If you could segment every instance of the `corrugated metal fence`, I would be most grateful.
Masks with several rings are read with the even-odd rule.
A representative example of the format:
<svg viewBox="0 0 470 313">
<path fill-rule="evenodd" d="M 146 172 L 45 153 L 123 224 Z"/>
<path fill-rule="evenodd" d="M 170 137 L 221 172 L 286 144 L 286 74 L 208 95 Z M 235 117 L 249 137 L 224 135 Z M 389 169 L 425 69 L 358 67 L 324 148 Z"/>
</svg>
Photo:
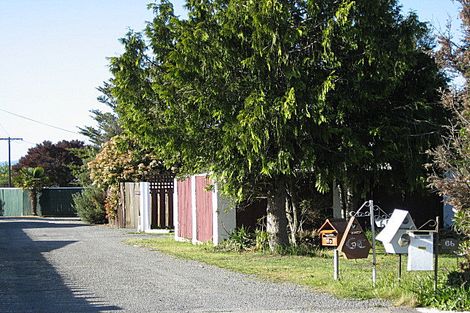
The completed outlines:
<svg viewBox="0 0 470 313">
<path fill-rule="evenodd" d="M 39 196 L 38 207 L 38 214 L 43 216 L 64 217 L 72 217 L 77 216 L 73 206 L 72 195 L 81 192 L 82 188 L 76 187 L 59 187 L 57 188 L 49 188 L 43 189 Z M 32 215 L 32 211 L 29 196 L 29 191 L 18 188 L 0 188 L 0 216 L 25 216 Z"/>
</svg>

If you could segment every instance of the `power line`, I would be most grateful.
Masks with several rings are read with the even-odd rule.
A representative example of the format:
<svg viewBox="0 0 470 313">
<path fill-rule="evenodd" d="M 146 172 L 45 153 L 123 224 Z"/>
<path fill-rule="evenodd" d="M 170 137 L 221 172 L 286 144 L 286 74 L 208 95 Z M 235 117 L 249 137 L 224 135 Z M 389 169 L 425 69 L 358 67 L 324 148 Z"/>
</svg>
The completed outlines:
<svg viewBox="0 0 470 313">
<path fill-rule="evenodd" d="M 69 130 L 56 126 L 43 122 L 30 118 L 25 116 L 8 111 L 0 108 L 0 111 L 2 111 L 15 116 L 40 124 L 46 126 L 60 130 L 70 133 L 76 134 L 80 134 L 79 133 Z"/>
<path fill-rule="evenodd" d="M 21 141 L 30 145 L 36 145 L 38 144 L 24 139 Z"/>
<path fill-rule="evenodd" d="M 0 123 L 0 127 L 4 130 L 7 136 L 10 136 L 9 132 L 8 132 L 4 126 Z"/>
</svg>

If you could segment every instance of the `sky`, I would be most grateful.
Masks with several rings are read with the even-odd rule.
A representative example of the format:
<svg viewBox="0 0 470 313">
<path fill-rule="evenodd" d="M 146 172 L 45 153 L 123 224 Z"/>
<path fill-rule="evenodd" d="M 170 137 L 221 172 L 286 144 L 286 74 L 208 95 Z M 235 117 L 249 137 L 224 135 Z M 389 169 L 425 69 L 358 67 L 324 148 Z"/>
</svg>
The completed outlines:
<svg viewBox="0 0 470 313">
<path fill-rule="evenodd" d="M 92 109 L 107 109 L 95 99 L 100 95 L 96 88 L 111 77 L 108 68 L 108 57 L 117 56 L 123 51 L 118 39 L 124 36 L 129 29 L 140 31 L 145 27 L 145 21 L 151 20 L 152 14 L 147 8 L 147 3 L 151 0 L 0 0 L 0 138 L 11 137 L 24 139 L 11 142 L 11 159 L 16 160 L 26 154 L 28 149 L 45 140 L 55 141 L 76 139 L 86 141 L 86 138 L 80 135 L 77 127 L 94 124 L 89 112 Z M 449 0 L 400 0 L 404 12 L 415 11 L 421 20 L 430 22 L 438 32 L 444 30 L 447 20 L 454 20 L 454 29 L 458 29 L 458 4 Z M 7 141 L 0 141 L 0 163 L 8 160 Z M 173 1 L 177 15 L 184 15 L 183 0 Z"/>
</svg>

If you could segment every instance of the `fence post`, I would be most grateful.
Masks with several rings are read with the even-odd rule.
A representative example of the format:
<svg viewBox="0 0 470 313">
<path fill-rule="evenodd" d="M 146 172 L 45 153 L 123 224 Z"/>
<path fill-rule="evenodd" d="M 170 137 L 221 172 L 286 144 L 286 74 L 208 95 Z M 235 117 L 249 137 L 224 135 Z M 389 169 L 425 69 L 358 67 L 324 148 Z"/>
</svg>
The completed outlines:
<svg viewBox="0 0 470 313">
<path fill-rule="evenodd" d="M 220 238 L 219 233 L 219 219 L 221 212 L 219 212 L 218 203 L 218 191 L 217 184 L 214 184 L 214 186 L 211 194 L 212 198 L 213 219 L 212 240 L 214 245 L 218 245 L 219 243 Z"/>
<path fill-rule="evenodd" d="M 195 175 L 190 177 L 191 183 L 191 204 L 192 212 L 191 216 L 192 222 L 192 243 L 197 243 L 197 226 L 198 228 L 197 221 L 197 214 L 196 199 L 197 195 L 196 188 L 196 179 Z"/>
<path fill-rule="evenodd" d="M 176 178 L 174 178 L 174 182 L 173 201 L 173 221 L 175 237 L 175 241 L 179 236 L 179 226 L 180 228 L 178 217 L 179 212 L 178 211 L 178 186 L 177 182 L 178 182 Z"/>
<path fill-rule="evenodd" d="M 150 201 L 150 184 L 147 182 L 141 182 L 140 185 L 140 212 L 141 214 L 140 219 L 141 223 L 140 224 L 139 231 L 143 231 L 144 232 L 148 230 L 150 230 L 150 206 L 151 208 Z"/>
</svg>

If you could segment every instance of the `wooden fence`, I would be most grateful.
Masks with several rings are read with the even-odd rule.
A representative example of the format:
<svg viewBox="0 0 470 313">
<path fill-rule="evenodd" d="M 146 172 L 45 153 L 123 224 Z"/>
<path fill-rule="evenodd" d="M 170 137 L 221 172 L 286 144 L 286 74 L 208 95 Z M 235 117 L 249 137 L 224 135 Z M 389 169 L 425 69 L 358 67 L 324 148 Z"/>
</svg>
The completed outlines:
<svg viewBox="0 0 470 313">
<path fill-rule="evenodd" d="M 158 175 L 154 181 L 150 182 L 151 210 L 151 228 L 174 228 L 173 217 L 173 205 L 174 175 Z"/>
<path fill-rule="evenodd" d="M 139 183 L 127 182 L 129 183 L 120 183 L 120 197 L 119 206 L 117 212 L 117 216 L 116 223 L 118 227 L 125 228 L 137 228 L 139 219 L 140 203 L 139 199 L 140 197 L 140 190 Z"/>
<path fill-rule="evenodd" d="M 226 239 L 236 226 L 236 220 L 234 204 L 219 194 L 217 187 L 206 174 L 192 176 L 181 180 L 175 180 L 176 191 L 175 192 L 175 213 L 176 218 L 175 229 L 175 236 L 176 240 L 187 240 L 194 243 L 211 241 L 216 245 L 223 240 Z"/>
<path fill-rule="evenodd" d="M 159 175 L 148 183 L 138 183 L 128 182 L 120 184 L 120 199 L 117 211 L 116 226 L 124 228 L 130 228 L 147 230 L 150 229 L 171 229 L 174 227 L 173 216 L 173 190 L 174 176 L 170 175 Z"/>
</svg>

